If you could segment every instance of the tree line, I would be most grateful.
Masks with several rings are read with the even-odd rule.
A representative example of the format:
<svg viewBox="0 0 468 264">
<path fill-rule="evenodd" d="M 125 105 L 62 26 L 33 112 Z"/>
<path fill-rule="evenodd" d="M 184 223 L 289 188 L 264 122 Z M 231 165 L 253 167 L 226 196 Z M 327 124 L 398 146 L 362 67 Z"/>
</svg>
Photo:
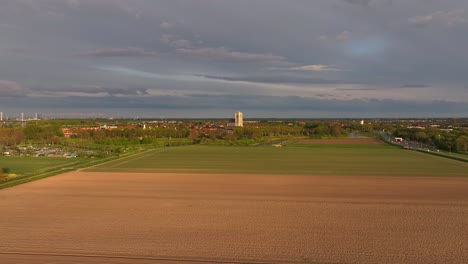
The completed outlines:
<svg viewBox="0 0 468 264">
<path fill-rule="evenodd" d="M 74 134 L 72 139 L 65 138 L 61 129 L 72 126 L 65 121 L 57 121 L 29 123 L 25 126 L 17 125 L 12 125 L 0 127 L 0 146 L 13 146 L 26 143 L 49 144 L 57 144 L 67 146 L 74 144 L 84 148 L 91 143 L 98 145 L 114 145 L 118 146 L 143 144 L 164 145 L 168 142 L 172 144 L 190 144 L 221 143 L 232 144 L 240 142 L 247 144 L 259 143 L 274 137 L 308 137 L 315 138 L 346 137 L 351 133 L 356 133 L 361 135 L 372 136 L 377 135 L 376 131 L 383 131 L 395 137 L 402 137 L 408 140 L 417 141 L 440 149 L 465 153 L 468 151 L 468 124 L 458 124 L 457 129 L 450 130 L 431 127 L 424 129 L 411 128 L 406 121 L 375 121 L 362 124 L 358 122 L 345 120 L 339 121 L 323 121 L 295 122 L 271 122 L 263 121 L 247 124 L 243 127 L 238 127 L 227 129 L 223 127 L 221 122 L 200 121 L 196 122 L 182 122 L 155 126 L 144 129 L 142 125 L 136 125 L 132 128 L 106 129 L 80 129 L 75 126 Z M 73 120 L 72 125 L 79 124 L 84 125 L 93 124 L 100 125 L 95 121 L 79 121 Z M 443 122 L 445 128 L 452 124 Z"/>
<path fill-rule="evenodd" d="M 464 153 L 468 151 L 468 132 L 461 130 L 452 130 L 452 131 L 437 129 L 424 129 L 426 130 L 407 128 L 396 128 L 393 132 L 394 137 L 400 137 L 409 140 L 420 142 L 429 145 L 437 147 L 435 148 L 451 151 L 456 151 Z"/>
</svg>

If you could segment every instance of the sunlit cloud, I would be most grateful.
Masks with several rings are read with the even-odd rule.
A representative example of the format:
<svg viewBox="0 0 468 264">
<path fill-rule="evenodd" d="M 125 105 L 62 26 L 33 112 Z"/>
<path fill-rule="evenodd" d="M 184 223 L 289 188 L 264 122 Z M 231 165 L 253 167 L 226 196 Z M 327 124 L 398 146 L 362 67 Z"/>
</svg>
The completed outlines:
<svg viewBox="0 0 468 264">
<path fill-rule="evenodd" d="M 297 67 L 292 67 L 291 70 L 306 71 L 340 71 L 340 70 L 332 66 L 317 64 L 319 65 L 308 65 Z"/>
</svg>

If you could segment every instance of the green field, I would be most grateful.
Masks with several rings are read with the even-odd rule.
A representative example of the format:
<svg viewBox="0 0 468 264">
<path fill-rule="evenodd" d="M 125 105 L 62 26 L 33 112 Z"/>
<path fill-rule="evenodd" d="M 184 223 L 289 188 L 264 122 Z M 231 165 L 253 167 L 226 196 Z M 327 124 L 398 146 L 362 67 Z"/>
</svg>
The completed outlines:
<svg viewBox="0 0 468 264">
<path fill-rule="evenodd" d="M 98 172 L 159 172 L 182 173 L 233 173 L 252 174 L 321 175 L 352 176 L 356 175 L 369 176 L 426 176 L 459 177 L 468 176 L 468 163 L 401 149 L 389 146 L 350 146 L 328 145 L 307 145 L 297 146 L 291 145 L 283 148 L 277 148 L 268 146 L 256 147 L 197 146 L 188 146 L 156 149 L 140 154 L 96 166 L 87 170 Z"/>
<path fill-rule="evenodd" d="M 8 177 L 8 181 L 0 181 L 0 189 L 11 187 L 32 181 L 37 180 L 75 170 L 87 167 L 117 158 L 116 157 L 112 157 L 101 159 L 77 158 L 65 159 L 67 158 L 36 157 L 10 157 L 0 156 L 0 169 L 5 168 L 9 169 Z"/>
<path fill-rule="evenodd" d="M 10 173 L 17 174 L 20 176 L 26 176 L 34 174 L 38 174 L 48 172 L 52 170 L 55 170 L 82 163 L 84 161 L 81 159 L 71 159 L 59 158 L 37 157 L 12 157 L 0 156 L 0 168 L 10 168 Z"/>
</svg>

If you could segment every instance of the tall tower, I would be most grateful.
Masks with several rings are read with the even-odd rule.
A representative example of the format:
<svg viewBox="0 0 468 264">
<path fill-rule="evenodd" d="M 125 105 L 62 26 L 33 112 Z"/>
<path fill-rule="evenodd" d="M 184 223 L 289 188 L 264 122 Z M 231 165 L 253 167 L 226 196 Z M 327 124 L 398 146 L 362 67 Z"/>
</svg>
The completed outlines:
<svg viewBox="0 0 468 264">
<path fill-rule="evenodd" d="M 243 113 L 241 112 L 236 112 L 235 115 L 235 126 L 238 127 L 243 127 Z"/>
</svg>

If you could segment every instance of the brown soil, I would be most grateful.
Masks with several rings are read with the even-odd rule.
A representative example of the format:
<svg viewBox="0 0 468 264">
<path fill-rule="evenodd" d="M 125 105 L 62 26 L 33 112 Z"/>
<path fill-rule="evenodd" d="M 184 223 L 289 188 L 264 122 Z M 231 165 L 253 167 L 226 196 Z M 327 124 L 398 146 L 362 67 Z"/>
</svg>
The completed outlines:
<svg viewBox="0 0 468 264">
<path fill-rule="evenodd" d="M 1 226 L 0 263 L 207 263 L 233 262 L 250 263 L 258 262 L 275 263 L 468 263 L 468 179 L 446 178 L 340 177 L 296 176 L 112 173 L 73 172 L 0 191 Z"/>
<path fill-rule="evenodd" d="M 382 141 L 377 139 L 371 138 L 346 138 L 342 139 L 309 139 L 301 140 L 296 143 L 301 144 L 325 144 L 344 145 L 382 145 L 386 144 Z"/>
</svg>

